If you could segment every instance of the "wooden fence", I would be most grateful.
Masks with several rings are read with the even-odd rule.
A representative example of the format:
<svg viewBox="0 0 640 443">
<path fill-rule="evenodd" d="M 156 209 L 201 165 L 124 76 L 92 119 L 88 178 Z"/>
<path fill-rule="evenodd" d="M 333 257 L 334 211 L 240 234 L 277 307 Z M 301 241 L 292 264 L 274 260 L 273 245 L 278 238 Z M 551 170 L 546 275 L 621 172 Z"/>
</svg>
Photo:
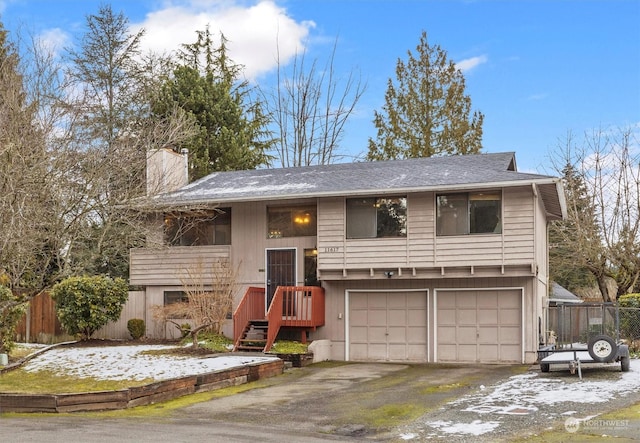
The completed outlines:
<svg viewBox="0 0 640 443">
<path fill-rule="evenodd" d="M 55 303 L 49 293 L 44 292 L 32 299 L 29 303 L 29 307 L 25 315 L 18 325 L 16 331 L 16 338 L 18 342 L 49 343 L 54 343 L 68 340 L 73 338 L 66 334 L 57 318 L 55 310 Z M 147 320 L 145 310 L 146 310 L 145 295 L 144 291 L 129 292 L 129 298 L 123 308 L 120 318 L 117 322 L 111 322 L 95 333 L 92 337 L 100 339 L 129 339 L 130 335 L 127 329 L 127 323 L 129 319 L 136 318 Z"/>
</svg>

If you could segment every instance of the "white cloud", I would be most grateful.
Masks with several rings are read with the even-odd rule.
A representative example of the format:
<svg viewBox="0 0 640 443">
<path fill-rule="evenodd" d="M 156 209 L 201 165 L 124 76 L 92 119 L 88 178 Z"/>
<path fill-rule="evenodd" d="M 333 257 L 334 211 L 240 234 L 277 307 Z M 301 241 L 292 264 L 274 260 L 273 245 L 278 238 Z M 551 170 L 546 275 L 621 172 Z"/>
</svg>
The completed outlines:
<svg viewBox="0 0 640 443">
<path fill-rule="evenodd" d="M 485 63 L 488 61 L 488 57 L 486 55 L 478 56 L 462 60 L 456 63 L 456 67 L 463 72 L 468 72 L 480 65 Z"/>
<path fill-rule="evenodd" d="M 204 30 L 207 24 L 217 44 L 221 32 L 228 41 L 229 56 L 235 63 L 245 66 L 245 75 L 250 79 L 254 79 L 276 67 L 278 54 L 283 64 L 292 58 L 296 52 L 302 50 L 310 30 L 316 25 L 310 21 L 298 22 L 289 16 L 286 10 L 269 0 L 262 0 L 249 5 L 236 1 L 212 1 L 193 0 L 185 2 L 170 1 L 161 9 L 148 13 L 143 22 L 132 25 L 133 31 L 144 28 L 146 32 L 142 44 L 143 49 L 164 53 L 177 50 L 181 44 L 195 42 L 197 30 Z"/>
<path fill-rule="evenodd" d="M 69 45 L 71 41 L 71 37 L 68 33 L 63 30 L 59 28 L 53 28 L 45 31 L 38 35 L 38 39 L 41 44 L 53 54 L 58 54 L 62 51 L 64 47 Z"/>
</svg>

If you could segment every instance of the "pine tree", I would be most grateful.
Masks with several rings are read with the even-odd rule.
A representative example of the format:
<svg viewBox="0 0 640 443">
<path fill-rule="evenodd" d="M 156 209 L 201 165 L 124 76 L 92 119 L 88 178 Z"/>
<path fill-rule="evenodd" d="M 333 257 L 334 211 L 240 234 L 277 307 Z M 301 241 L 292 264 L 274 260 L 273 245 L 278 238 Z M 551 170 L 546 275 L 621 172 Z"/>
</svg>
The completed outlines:
<svg viewBox="0 0 640 443">
<path fill-rule="evenodd" d="M 399 59 L 396 68 L 396 82 L 389 79 L 382 112 L 374 112 L 374 124 L 377 129 L 377 140 L 369 139 L 368 160 L 381 160 L 424 157 L 446 154 L 464 154 L 477 153 L 481 149 L 483 114 L 477 111 L 471 115 L 471 99 L 465 92 L 465 80 L 463 74 L 447 56 L 446 52 L 438 45 L 429 45 L 427 38 L 427 34 L 423 31 L 415 56 L 409 50 L 407 63 Z"/>
<path fill-rule="evenodd" d="M 153 112 L 157 118 L 161 118 L 169 113 L 176 105 L 193 118 L 197 128 L 197 135 L 173 148 L 179 151 L 186 147 L 189 151 L 190 165 L 190 179 L 195 180 L 215 171 L 252 169 L 267 163 L 269 159 L 266 152 L 272 143 L 266 130 L 267 119 L 263 112 L 261 102 L 250 102 L 248 82 L 238 82 L 241 67 L 235 64 L 228 58 L 227 42 L 222 35 L 220 47 L 215 48 L 208 29 L 197 32 L 198 38 L 195 43 L 184 45 L 180 60 L 181 64 L 176 67 L 171 78 L 167 79 L 158 98 L 153 105 Z"/>
</svg>

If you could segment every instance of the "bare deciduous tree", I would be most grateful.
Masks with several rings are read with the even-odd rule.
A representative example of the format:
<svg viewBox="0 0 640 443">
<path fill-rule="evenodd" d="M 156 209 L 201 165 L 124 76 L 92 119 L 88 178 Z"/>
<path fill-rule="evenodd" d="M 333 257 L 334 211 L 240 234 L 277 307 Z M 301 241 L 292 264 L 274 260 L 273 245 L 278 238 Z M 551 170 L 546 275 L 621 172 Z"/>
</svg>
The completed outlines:
<svg viewBox="0 0 640 443">
<path fill-rule="evenodd" d="M 173 324 L 183 331 L 180 319 L 189 319 L 195 324 L 188 332 L 192 339 L 194 348 L 198 347 L 198 332 L 205 330 L 209 330 L 216 334 L 222 334 L 222 328 L 232 310 L 234 296 L 238 288 L 237 278 L 238 274 L 238 267 L 233 267 L 229 260 L 215 260 L 207 270 L 202 261 L 192 268 L 185 269 L 181 277 L 182 289 L 185 295 L 185 300 L 163 306 L 154 306 L 153 315 L 156 320 Z"/>
<path fill-rule="evenodd" d="M 265 100 L 276 126 L 277 148 L 276 158 L 280 161 L 282 167 L 289 167 L 330 164 L 341 158 L 340 143 L 347 122 L 367 87 L 352 72 L 344 79 L 340 79 L 335 71 L 334 63 L 337 46 L 337 39 L 327 63 L 324 67 L 318 67 L 318 61 L 314 60 L 308 68 L 305 64 L 305 53 L 295 57 L 291 70 L 287 75 L 284 67 L 278 62 L 276 90 Z"/>
<path fill-rule="evenodd" d="M 559 172 L 571 168 L 586 188 L 587 202 L 580 202 L 578 193 L 568 192 L 568 223 L 572 226 L 571 230 L 560 230 L 564 242 L 574 244 L 571 248 L 574 260 L 592 273 L 596 280 L 604 301 L 614 301 L 621 295 L 631 292 L 638 287 L 640 280 L 640 160 L 638 132 L 633 127 L 609 131 L 601 129 L 585 135 L 582 146 L 576 146 L 570 134 L 555 161 L 554 167 Z M 615 282 L 616 294 L 609 294 L 608 281 Z"/>
</svg>

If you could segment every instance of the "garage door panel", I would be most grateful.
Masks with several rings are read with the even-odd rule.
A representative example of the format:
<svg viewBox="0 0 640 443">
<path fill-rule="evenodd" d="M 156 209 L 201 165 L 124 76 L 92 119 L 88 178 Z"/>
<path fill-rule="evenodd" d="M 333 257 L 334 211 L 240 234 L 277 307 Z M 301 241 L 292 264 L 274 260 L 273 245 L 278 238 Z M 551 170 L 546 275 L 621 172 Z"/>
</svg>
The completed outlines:
<svg viewBox="0 0 640 443">
<path fill-rule="evenodd" d="M 388 315 L 388 322 L 390 326 L 405 326 L 408 324 L 407 319 L 407 313 L 406 309 L 401 311 L 394 309 L 393 310 L 389 310 Z"/>
<path fill-rule="evenodd" d="M 389 343 L 407 343 L 407 332 L 406 328 L 394 327 L 390 327 L 388 330 L 388 339 Z"/>
<path fill-rule="evenodd" d="M 486 327 L 484 328 L 479 328 L 478 333 L 478 343 L 499 343 L 499 332 L 498 328 L 492 327 Z"/>
<path fill-rule="evenodd" d="M 371 343 L 381 343 L 386 342 L 387 336 L 387 331 L 386 327 L 370 326 L 368 329 L 368 335 L 367 340 Z"/>
<path fill-rule="evenodd" d="M 350 330 L 350 335 L 352 342 L 362 343 L 366 343 L 368 339 L 368 332 L 366 327 L 352 327 Z"/>
<path fill-rule="evenodd" d="M 378 308 L 382 310 L 387 310 L 387 293 L 370 293 L 367 298 L 367 305 L 369 309 L 373 309 Z"/>
<path fill-rule="evenodd" d="M 457 328 L 457 334 L 456 338 L 459 343 L 475 343 L 477 338 L 477 330 L 476 326 L 461 326 Z"/>
<path fill-rule="evenodd" d="M 499 339 L 500 343 L 505 344 L 519 344 L 521 340 L 520 337 L 520 327 L 501 327 L 499 333 Z"/>
<path fill-rule="evenodd" d="M 498 308 L 499 304 L 499 298 L 497 294 L 493 293 L 481 293 L 475 292 L 477 295 L 477 307 L 480 309 L 494 309 Z"/>
<path fill-rule="evenodd" d="M 368 324 L 371 325 L 383 325 L 383 327 L 386 323 L 386 320 L 387 314 L 386 310 L 374 309 L 376 310 L 372 310 L 368 311 Z"/>
<path fill-rule="evenodd" d="M 427 326 L 428 322 L 427 309 L 428 303 L 426 291 L 396 291 L 387 292 L 360 292 L 351 294 L 349 298 L 349 311 L 350 315 L 349 330 L 349 358 L 355 360 L 364 360 L 427 361 Z M 358 347 L 353 348 L 354 344 Z"/>
<path fill-rule="evenodd" d="M 382 344 L 375 344 L 369 343 L 368 348 L 368 352 L 366 360 L 372 360 L 381 361 L 387 359 L 387 347 L 386 343 Z"/>
<path fill-rule="evenodd" d="M 505 325 L 519 325 L 521 322 L 521 313 L 519 310 L 511 309 L 502 309 L 499 314 L 499 320 L 500 324 Z"/>
<path fill-rule="evenodd" d="M 470 292 L 466 293 L 458 293 L 454 296 L 456 300 L 455 305 L 458 309 L 464 309 L 466 308 L 475 310 L 477 307 L 477 297 L 475 292 Z"/>
<path fill-rule="evenodd" d="M 520 290 L 508 290 L 493 289 L 471 291 L 461 290 L 443 291 L 438 294 L 436 306 L 437 332 L 437 361 L 482 362 L 519 362 L 522 358 L 522 298 Z M 456 306 L 455 316 L 452 312 L 451 306 Z"/>
<path fill-rule="evenodd" d="M 457 323 L 456 319 L 457 315 L 455 310 L 447 309 L 443 309 L 438 311 L 438 325 L 456 325 Z"/>
<path fill-rule="evenodd" d="M 491 310 L 487 309 L 483 309 L 478 312 L 478 325 L 497 325 L 499 322 L 499 318 L 498 320 L 499 314 L 496 309 Z"/>
<path fill-rule="evenodd" d="M 499 349 L 501 348 L 496 344 L 481 344 L 478 349 L 479 353 L 479 361 L 484 362 L 495 362 L 500 360 Z"/>
<path fill-rule="evenodd" d="M 458 361 L 463 362 L 473 362 L 477 360 L 476 357 L 477 347 L 474 343 L 473 345 L 458 345 Z"/>
<path fill-rule="evenodd" d="M 439 361 L 445 362 L 449 362 L 458 361 L 458 350 L 456 345 L 448 345 L 444 344 L 438 346 L 438 357 Z M 460 360 L 463 361 L 465 360 Z"/>
<path fill-rule="evenodd" d="M 460 309 L 457 316 L 457 324 L 462 325 L 476 325 L 478 320 L 477 319 L 477 314 L 476 310 Z"/>
</svg>

